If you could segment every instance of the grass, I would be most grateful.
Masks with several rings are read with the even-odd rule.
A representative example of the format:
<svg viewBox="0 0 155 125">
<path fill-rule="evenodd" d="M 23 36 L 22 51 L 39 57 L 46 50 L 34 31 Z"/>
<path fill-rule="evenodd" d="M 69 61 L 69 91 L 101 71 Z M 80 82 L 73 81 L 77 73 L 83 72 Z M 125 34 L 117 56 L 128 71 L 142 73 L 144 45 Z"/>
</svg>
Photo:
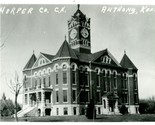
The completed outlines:
<svg viewBox="0 0 155 125">
<path fill-rule="evenodd" d="M 24 122 L 28 121 L 29 122 L 140 122 L 147 121 L 145 122 L 154 121 L 155 123 L 155 114 L 149 114 L 137 115 L 133 115 L 129 114 L 127 115 L 103 115 L 97 116 L 97 118 L 93 120 L 94 119 L 88 119 L 84 116 L 54 116 L 38 117 L 27 117 L 19 118 L 19 121 Z M 10 122 L 8 121 L 12 122 L 16 120 L 13 118 L 1 118 L 1 121 L 5 121 Z"/>
</svg>

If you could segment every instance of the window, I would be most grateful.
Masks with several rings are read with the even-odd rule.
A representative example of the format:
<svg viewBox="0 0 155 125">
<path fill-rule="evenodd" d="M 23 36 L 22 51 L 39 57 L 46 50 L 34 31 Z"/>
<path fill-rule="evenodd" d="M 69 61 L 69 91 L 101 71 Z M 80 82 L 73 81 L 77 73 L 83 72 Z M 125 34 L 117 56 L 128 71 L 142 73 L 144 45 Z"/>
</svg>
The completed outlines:
<svg viewBox="0 0 155 125">
<path fill-rule="evenodd" d="M 67 84 L 67 72 L 63 72 L 63 84 Z"/>
<path fill-rule="evenodd" d="M 39 66 L 43 65 L 44 63 L 45 65 L 45 58 L 44 60 L 43 58 L 39 60 Z"/>
<path fill-rule="evenodd" d="M 76 94 L 77 94 L 76 90 L 72 90 L 73 94 L 72 92 L 73 96 L 72 94 L 73 102 L 77 101 L 76 100 Z"/>
<path fill-rule="evenodd" d="M 87 71 L 85 74 L 85 83 L 83 83 L 87 86 L 89 86 L 89 76 Z"/>
<path fill-rule="evenodd" d="M 59 100 L 59 91 L 57 89 L 56 94 L 56 101 L 58 104 Z"/>
<path fill-rule="evenodd" d="M 127 75 L 125 73 L 124 78 L 125 76 L 124 81 L 124 89 L 127 89 Z"/>
<path fill-rule="evenodd" d="M 73 107 L 73 114 L 76 115 L 77 114 L 76 111 L 76 107 Z"/>
<path fill-rule="evenodd" d="M 37 85 L 37 80 L 35 80 L 35 88 Z"/>
<path fill-rule="evenodd" d="M 105 78 L 106 74 L 106 71 L 104 69 L 103 71 L 103 75 Z"/>
<path fill-rule="evenodd" d="M 49 75 L 49 88 L 51 84 L 51 79 Z"/>
<path fill-rule="evenodd" d="M 38 99 L 40 103 L 41 101 L 41 92 L 38 92 Z"/>
<path fill-rule="evenodd" d="M 75 71 L 72 71 L 72 84 L 76 84 L 76 75 Z"/>
<path fill-rule="evenodd" d="M 117 86 L 117 80 L 118 79 L 114 78 L 114 87 L 116 90 Z"/>
<path fill-rule="evenodd" d="M 107 86 L 106 83 L 106 79 L 104 77 L 103 84 L 103 90 L 106 91 L 107 90 L 106 87 Z"/>
<path fill-rule="evenodd" d="M 39 84 L 38 88 L 41 88 L 41 78 L 39 78 Z"/>
<path fill-rule="evenodd" d="M 104 108 L 106 108 L 106 103 L 105 99 L 103 100 Z"/>
<path fill-rule="evenodd" d="M 111 90 L 111 85 L 110 78 L 107 78 L 107 91 L 110 92 Z"/>
<path fill-rule="evenodd" d="M 27 104 L 27 94 L 25 94 L 25 104 Z"/>
<path fill-rule="evenodd" d="M 136 94 L 134 94 L 134 101 L 136 105 L 138 102 L 138 95 Z"/>
<path fill-rule="evenodd" d="M 44 77 L 43 79 L 43 87 L 45 87 L 46 83 L 46 79 Z"/>
<path fill-rule="evenodd" d="M 80 72 L 79 74 L 79 78 L 81 79 L 79 79 L 80 85 L 84 85 L 83 77 L 83 73 Z"/>
<path fill-rule="evenodd" d="M 67 67 L 65 63 L 62 68 L 63 68 L 63 70 L 67 69 Z"/>
<path fill-rule="evenodd" d="M 134 87 L 134 89 L 137 89 L 137 82 L 136 75 L 134 73 L 133 79 L 134 83 L 133 81 Z"/>
<path fill-rule="evenodd" d="M 56 73 L 56 85 L 58 85 L 58 73 Z"/>
<path fill-rule="evenodd" d="M 67 102 L 68 101 L 67 98 L 67 90 L 63 90 L 63 102 Z"/>
<path fill-rule="evenodd" d="M 98 114 L 101 114 L 101 109 L 102 108 L 98 107 Z"/>
<path fill-rule="evenodd" d="M 56 108 L 56 112 L 58 116 L 59 114 L 59 108 Z"/>
<path fill-rule="evenodd" d="M 123 94 L 122 97 L 122 102 L 124 103 L 128 103 L 128 95 L 127 94 Z"/>
<path fill-rule="evenodd" d="M 97 85 L 99 88 L 100 84 L 100 75 L 97 75 Z"/>
<path fill-rule="evenodd" d="M 113 79 L 114 77 L 113 81 L 114 79 L 114 88 L 117 88 L 117 79 L 116 72 L 113 73 Z"/>
<path fill-rule="evenodd" d="M 101 96 L 100 90 L 99 92 L 98 90 L 96 94 L 97 98 L 97 102 L 100 102 Z"/>
<path fill-rule="evenodd" d="M 66 106 L 64 109 L 64 115 L 68 115 L 68 108 Z"/>
<path fill-rule="evenodd" d="M 101 59 L 103 63 L 107 63 L 110 64 L 111 62 L 111 58 L 107 56 L 102 57 Z"/>
<path fill-rule="evenodd" d="M 110 71 L 107 71 L 107 77 L 110 77 Z"/>
<path fill-rule="evenodd" d="M 48 74 L 50 74 L 51 70 L 49 68 L 48 70 Z"/>
</svg>

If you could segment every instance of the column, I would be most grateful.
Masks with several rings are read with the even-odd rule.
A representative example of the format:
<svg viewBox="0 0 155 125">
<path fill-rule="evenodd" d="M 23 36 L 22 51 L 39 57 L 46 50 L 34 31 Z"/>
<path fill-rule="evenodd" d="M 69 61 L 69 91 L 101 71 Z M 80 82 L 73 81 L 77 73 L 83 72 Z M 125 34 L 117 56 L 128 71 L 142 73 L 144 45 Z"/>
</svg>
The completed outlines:
<svg viewBox="0 0 155 125">
<path fill-rule="evenodd" d="M 116 99 L 114 112 L 116 113 L 114 114 L 119 114 L 118 103 L 118 99 Z"/>
<path fill-rule="evenodd" d="M 41 116 L 45 116 L 45 92 L 43 90 L 41 93 Z"/>
</svg>

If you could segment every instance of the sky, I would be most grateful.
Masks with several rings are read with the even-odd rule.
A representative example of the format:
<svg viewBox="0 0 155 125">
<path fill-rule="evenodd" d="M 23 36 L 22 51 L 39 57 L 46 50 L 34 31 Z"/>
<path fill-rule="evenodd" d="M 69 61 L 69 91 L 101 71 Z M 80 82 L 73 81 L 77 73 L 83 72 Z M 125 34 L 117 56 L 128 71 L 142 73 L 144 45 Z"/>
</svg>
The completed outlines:
<svg viewBox="0 0 155 125">
<path fill-rule="evenodd" d="M 33 53 L 38 57 L 40 52 L 54 55 L 58 50 L 65 39 L 65 34 L 68 38 L 67 22 L 76 11 L 77 9 L 77 5 L 34 5 L 23 5 L 1 5 L 0 12 L 0 18 L 1 26 L 0 30 L 1 46 L 4 42 L 4 46 L 0 48 L 0 99 L 2 96 L 3 92 L 5 92 L 7 98 L 15 98 L 8 87 L 9 80 L 13 78 L 16 70 L 19 75 L 21 83 L 22 81 L 22 71 L 27 62 Z M 139 95 L 140 99 L 149 98 L 147 97 L 155 96 L 155 61 L 154 63 L 155 55 L 155 12 L 155 6 L 133 5 L 132 6 L 126 5 L 80 5 L 80 9 L 87 17 L 91 18 L 91 37 L 92 53 L 108 48 L 108 49 L 117 60 L 119 63 L 124 55 L 124 49 L 128 56 L 136 66 L 138 69 L 138 77 Z M 7 14 L 7 9 L 12 9 L 15 8 L 15 11 Z M 20 94 L 18 101 L 22 104 L 22 98 Z M 26 8 L 25 14 L 21 14 L 20 8 L 24 11 Z M 33 8 L 31 14 L 28 12 Z M 117 10 L 121 8 L 120 12 Z M 2 8 L 4 10 L 2 13 Z"/>
</svg>

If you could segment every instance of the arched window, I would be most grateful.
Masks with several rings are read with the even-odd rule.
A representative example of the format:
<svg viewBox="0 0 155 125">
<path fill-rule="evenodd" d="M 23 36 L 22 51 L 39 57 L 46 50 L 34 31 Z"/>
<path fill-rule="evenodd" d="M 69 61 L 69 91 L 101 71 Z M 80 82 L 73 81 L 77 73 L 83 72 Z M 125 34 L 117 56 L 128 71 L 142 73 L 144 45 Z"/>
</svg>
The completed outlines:
<svg viewBox="0 0 155 125">
<path fill-rule="evenodd" d="M 85 86 L 89 86 L 89 79 L 88 68 L 85 68 L 85 73 L 84 71 L 85 75 L 84 73 L 85 78 L 84 76 L 85 80 L 84 79 L 85 83 L 84 81 Z"/>
<path fill-rule="evenodd" d="M 133 79 L 134 89 L 137 89 L 137 78 L 135 73 L 133 76 Z"/>
<path fill-rule="evenodd" d="M 67 69 L 67 65 L 65 64 L 64 63 L 62 67 L 64 71 L 65 70 Z"/>
<path fill-rule="evenodd" d="M 115 70 L 113 73 L 114 80 L 113 78 L 114 82 L 114 88 L 117 88 L 117 75 Z"/>
</svg>

